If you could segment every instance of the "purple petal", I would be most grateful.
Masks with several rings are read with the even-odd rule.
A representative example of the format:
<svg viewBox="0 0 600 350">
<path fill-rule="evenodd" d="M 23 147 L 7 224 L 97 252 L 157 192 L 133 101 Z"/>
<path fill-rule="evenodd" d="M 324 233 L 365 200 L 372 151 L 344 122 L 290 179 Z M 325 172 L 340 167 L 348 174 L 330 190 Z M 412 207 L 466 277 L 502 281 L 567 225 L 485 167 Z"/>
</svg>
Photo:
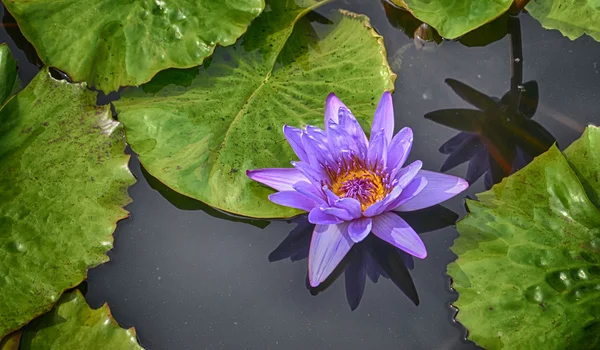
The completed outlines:
<svg viewBox="0 0 600 350">
<path fill-rule="evenodd" d="M 375 166 L 375 165 L 385 167 L 387 158 L 387 143 L 385 135 L 385 130 L 381 129 L 371 135 L 371 141 L 368 147 L 368 155 L 367 157 L 370 165 Z"/>
<path fill-rule="evenodd" d="M 427 184 L 423 190 L 417 195 L 405 203 L 394 209 L 397 211 L 413 211 L 429 207 L 440 203 L 453 197 L 463 191 L 469 186 L 467 181 L 461 178 L 453 176 L 424 170 L 420 170 L 417 176 L 421 176 L 427 178 Z"/>
<path fill-rule="evenodd" d="M 387 210 L 391 203 L 395 201 L 402 192 L 402 187 L 396 186 L 385 198 L 380 201 L 373 204 L 367 208 L 364 212 L 364 216 L 368 217 L 372 217 L 378 215 Z"/>
<path fill-rule="evenodd" d="M 300 181 L 307 181 L 307 179 L 301 172 L 294 168 L 262 168 L 264 169 L 248 170 L 246 173 L 249 178 L 279 191 L 286 191 L 293 190 L 293 185 Z"/>
<path fill-rule="evenodd" d="M 361 205 L 359 201 L 353 198 L 345 197 L 347 198 L 341 198 L 335 202 L 335 206 L 341 208 L 345 209 L 353 218 L 359 218 L 362 214 L 362 210 Z"/>
<path fill-rule="evenodd" d="M 320 205 L 324 205 L 327 204 L 324 197 L 324 194 L 311 183 L 305 181 L 301 181 L 294 184 L 293 189 L 301 193 L 310 198 L 314 201 Z"/>
<path fill-rule="evenodd" d="M 302 136 L 302 141 L 310 164 L 314 167 L 319 167 L 325 164 L 331 164 L 333 161 L 330 153 L 325 143 L 322 142 L 314 137 L 304 133 Z"/>
<path fill-rule="evenodd" d="M 355 153 L 360 153 L 361 146 L 357 144 L 353 137 L 348 134 L 340 125 L 335 124 L 331 124 L 327 132 L 328 134 L 328 144 L 329 150 L 332 154 L 334 159 L 338 160 L 346 154 Z"/>
<path fill-rule="evenodd" d="M 330 189 L 325 186 L 324 185 L 323 190 L 327 198 L 327 201 L 330 206 L 335 206 L 335 203 L 340 200 L 340 197 L 333 193 Z"/>
<path fill-rule="evenodd" d="M 282 191 L 269 195 L 269 200 L 275 203 L 280 205 L 294 208 L 304 210 L 310 212 L 317 204 L 314 200 L 296 191 Z"/>
<path fill-rule="evenodd" d="M 326 208 L 322 208 L 322 210 L 325 214 L 332 215 L 343 221 L 348 221 L 353 220 L 353 216 L 346 210 L 341 208 L 331 207 L 324 207 Z"/>
<path fill-rule="evenodd" d="M 390 144 L 393 135 L 394 127 L 394 118 L 393 103 L 390 91 L 387 91 L 383 93 L 375 112 L 373 123 L 371 131 L 371 142 L 373 142 L 374 134 L 380 130 L 384 130 L 384 136 L 387 144 Z"/>
<path fill-rule="evenodd" d="M 327 131 L 328 144 L 330 152 L 335 154 L 339 153 L 343 149 L 349 149 L 348 141 L 349 137 L 344 133 L 342 128 L 337 124 L 331 123 L 328 128 Z"/>
<path fill-rule="evenodd" d="M 327 214 L 324 212 L 324 208 L 318 207 L 314 207 L 310 212 L 308 216 L 309 223 L 321 225 L 339 224 L 345 221 L 333 215 Z"/>
<path fill-rule="evenodd" d="M 323 170 L 319 167 L 314 167 L 309 164 L 311 163 L 303 162 L 291 162 L 292 165 L 310 182 L 314 185 L 320 187 L 322 182 L 327 179 L 327 176 Z"/>
<path fill-rule="evenodd" d="M 339 119 L 341 128 L 349 135 L 355 147 L 354 151 L 361 155 L 366 155 L 368 145 L 368 141 L 364 131 L 354 116 L 351 111 L 345 108 L 340 108 L 339 113 Z"/>
<path fill-rule="evenodd" d="M 327 135 L 324 131 L 319 128 L 315 127 L 311 125 L 307 125 L 306 128 L 306 134 L 307 134 L 316 140 L 320 143 L 325 144 L 327 143 Z"/>
<path fill-rule="evenodd" d="M 295 128 L 284 124 L 283 131 L 284 135 L 292 148 L 300 160 L 305 162 L 309 160 L 303 146 L 301 138 L 303 132 L 301 129 Z"/>
<path fill-rule="evenodd" d="M 427 183 L 427 179 L 424 177 L 416 177 L 403 189 L 401 194 L 391 203 L 388 206 L 386 210 L 396 210 L 397 207 L 405 203 L 417 195 L 426 187 Z"/>
<path fill-rule="evenodd" d="M 397 182 L 392 185 L 398 186 L 402 188 L 406 187 L 416 176 L 422 167 L 422 162 L 418 160 L 410 164 L 406 167 L 401 169 L 394 177 Z"/>
<path fill-rule="evenodd" d="M 339 108 L 342 107 L 347 108 L 343 102 L 333 93 L 330 93 L 327 98 L 325 103 L 324 124 L 327 131 L 328 125 L 330 120 L 336 123 L 339 123 L 338 118 Z"/>
<path fill-rule="evenodd" d="M 365 239 L 371 231 L 372 225 L 372 218 L 360 218 L 353 221 L 349 223 L 348 228 L 348 233 L 353 242 L 358 243 Z"/>
<path fill-rule="evenodd" d="M 426 248 L 418 235 L 405 221 L 396 214 L 390 212 L 386 212 L 373 219 L 373 233 L 383 240 L 408 253 L 416 257 L 423 259 L 427 256 Z"/>
<path fill-rule="evenodd" d="M 354 243 L 351 240 L 348 236 L 346 223 L 339 225 L 317 225 L 314 230 L 309 251 L 308 270 L 309 279 L 311 287 L 316 287 L 327 278 L 348 252 Z"/>
<path fill-rule="evenodd" d="M 412 147 L 413 139 L 413 133 L 411 129 L 407 127 L 405 127 L 398 132 L 394 137 L 388 147 L 387 165 L 389 169 L 394 169 L 403 166 L 410 153 Z"/>
</svg>

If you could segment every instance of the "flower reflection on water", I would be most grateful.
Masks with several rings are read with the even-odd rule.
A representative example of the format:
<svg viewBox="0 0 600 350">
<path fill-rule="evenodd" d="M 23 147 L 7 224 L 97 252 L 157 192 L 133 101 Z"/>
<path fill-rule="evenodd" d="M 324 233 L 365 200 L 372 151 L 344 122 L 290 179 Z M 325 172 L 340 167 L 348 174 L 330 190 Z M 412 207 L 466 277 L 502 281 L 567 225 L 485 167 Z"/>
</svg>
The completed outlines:
<svg viewBox="0 0 600 350">
<path fill-rule="evenodd" d="M 433 206 L 453 197 L 468 187 L 467 182 L 459 177 L 422 170 L 422 162 L 418 160 L 404 167 L 412 146 L 413 136 L 411 129 L 405 127 L 393 137 L 394 125 L 394 115 L 391 94 L 385 91 L 377 107 L 369 140 L 350 110 L 333 93 L 328 96 L 325 107 L 325 131 L 309 125 L 304 130 L 285 125 L 283 132 L 300 161 L 292 162 L 295 168 L 276 168 L 252 170 L 247 173 L 250 178 L 280 191 L 268 197 L 275 203 L 308 211 L 308 222 L 315 224 L 308 255 L 308 279 L 311 287 L 317 287 L 329 277 L 355 244 L 362 242 L 372 232 L 380 239 L 411 255 L 423 259 L 427 254 L 426 248 L 416 232 L 405 220 L 394 212 L 409 212 Z"/>
<path fill-rule="evenodd" d="M 344 279 L 347 302 L 352 310 L 356 309 L 361 301 L 365 290 L 367 277 L 375 284 L 382 278 L 391 280 L 415 305 L 419 304 L 418 294 L 410 273 L 414 266 L 413 257 L 405 252 L 387 243 L 373 235 L 369 235 L 365 240 L 353 246 L 348 253 L 328 278 L 326 278 L 318 287 L 312 287 L 307 276 L 306 285 L 311 294 L 316 295 L 325 290 L 344 273 Z M 310 223 L 306 215 L 290 220 L 297 225 L 269 256 L 269 261 L 274 262 L 289 259 L 294 262 L 303 260 L 308 257 L 310 244 L 315 224 Z M 419 235 L 453 225 L 459 217 L 456 213 L 440 205 L 408 213 L 400 214 Z"/>
</svg>

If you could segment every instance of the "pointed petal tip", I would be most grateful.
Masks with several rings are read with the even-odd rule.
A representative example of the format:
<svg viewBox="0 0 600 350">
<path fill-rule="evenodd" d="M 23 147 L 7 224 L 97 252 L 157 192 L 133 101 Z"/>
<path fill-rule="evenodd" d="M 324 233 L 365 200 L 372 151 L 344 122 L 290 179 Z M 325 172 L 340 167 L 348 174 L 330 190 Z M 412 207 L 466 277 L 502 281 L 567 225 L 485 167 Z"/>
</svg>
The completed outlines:
<svg viewBox="0 0 600 350">
<path fill-rule="evenodd" d="M 456 192 L 456 194 L 458 194 L 464 191 L 470 186 L 468 181 L 465 179 L 459 177 L 458 180 L 458 182 L 455 188 Z"/>
<path fill-rule="evenodd" d="M 424 259 L 426 258 L 428 254 L 425 247 L 423 247 L 423 251 L 413 255 L 412 253 L 411 255 L 415 256 L 415 257 L 420 259 Z"/>
<path fill-rule="evenodd" d="M 407 126 L 405 127 L 404 127 L 397 133 L 404 133 L 406 134 L 405 137 L 410 137 L 412 140 L 413 136 L 413 129 Z"/>
<path fill-rule="evenodd" d="M 314 277 L 309 273 L 309 283 L 312 288 L 316 288 L 321 283 L 318 281 L 313 280 Z"/>
</svg>

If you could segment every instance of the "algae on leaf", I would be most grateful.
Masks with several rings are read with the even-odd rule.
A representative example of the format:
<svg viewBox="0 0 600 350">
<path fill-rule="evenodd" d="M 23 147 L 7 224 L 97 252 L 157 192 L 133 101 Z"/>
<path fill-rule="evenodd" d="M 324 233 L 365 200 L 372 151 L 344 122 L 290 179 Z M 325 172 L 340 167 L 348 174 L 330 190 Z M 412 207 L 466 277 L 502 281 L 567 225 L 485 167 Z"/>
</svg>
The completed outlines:
<svg viewBox="0 0 600 350">
<path fill-rule="evenodd" d="M 149 89 L 139 88 L 125 91 L 115 105 L 126 132 L 128 141 L 149 173 L 174 190 L 225 211 L 247 216 L 263 218 L 293 216 L 300 211 L 271 203 L 266 197 L 274 190 L 252 182 L 246 175 L 246 170 L 269 167 L 291 167 L 289 160 L 295 158 L 283 135 L 282 128 L 285 123 L 295 126 L 322 125 L 325 99 L 333 91 L 348 104 L 364 126 L 373 114 L 377 100 L 383 91 L 393 89 L 394 76 L 387 63 L 382 38 L 371 27 L 366 17 L 345 12 L 332 14 L 335 24 L 326 27 L 327 32 L 319 39 L 310 25 L 295 23 L 310 20 L 305 15 L 324 2 L 302 1 L 307 7 L 295 6 L 292 2 L 270 1 L 268 10 L 254 22 L 240 42 L 234 47 L 217 49 L 210 62 L 199 68 L 197 78 L 181 87 L 176 77 L 182 73 L 174 70 L 162 73 L 160 81 Z M 174 75 L 169 83 L 168 74 Z"/>
<path fill-rule="evenodd" d="M 19 350 L 40 350 L 55 349 L 59 350 L 74 349 L 139 350 L 144 349 L 138 344 L 134 327 L 126 330 L 121 328 L 111 315 L 108 305 L 104 304 L 101 308 L 94 310 L 89 307 L 85 299 L 77 289 L 63 295 L 53 309 L 48 313 L 36 319 L 24 328 L 20 343 Z"/>
<path fill-rule="evenodd" d="M 121 86 L 137 86 L 150 80 L 157 72 L 171 67 L 186 68 L 201 64 L 206 57 L 210 56 L 217 45 L 231 46 L 246 30 L 251 21 L 259 15 L 265 6 L 264 0 L 171 0 L 167 1 L 151 0 L 126 1 L 122 0 L 4 0 L 4 4 L 17 21 L 24 35 L 33 45 L 44 63 L 55 67 L 69 74 L 73 80 L 86 83 L 105 92 L 117 90 Z"/>
<path fill-rule="evenodd" d="M 17 68 L 16 63 L 8 46 L 5 42 L 0 45 L 0 105 L 1 107 L 4 103 L 10 96 L 14 89 L 14 87 L 17 82 Z"/>
<path fill-rule="evenodd" d="M 487 349 L 597 349 L 600 345 L 600 209 L 598 200 L 600 167 L 597 157 L 597 148 L 600 137 L 600 128 L 589 126 L 581 138 L 570 146 L 563 154 L 554 146 L 524 168 L 478 196 L 479 201 L 467 200 L 469 214 L 457 224 L 460 235 L 451 249 L 458 255 L 457 261 L 449 265 L 448 269 L 459 297 L 455 305 L 459 310 L 457 319 L 469 329 L 469 338 Z"/>
<path fill-rule="evenodd" d="M 573 41 L 584 34 L 588 34 L 597 41 L 600 41 L 600 0 L 531 0 L 525 8 L 531 15 L 541 23 L 544 28 L 549 29 L 556 29 Z"/>
<path fill-rule="evenodd" d="M 514 0 L 458 0 L 454 1 L 438 0 L 390 0 L 397 5 L 406 8 L 418 19 L 430 25 L 437 30 L 440 35 L 445 38 L 452 39 L 456 38 L 473 30 L 491 21 L 500 16 L 508 10 Z"/>
<path fill-rule="evenodd" d="M 84 85 L 67 83 L 53 79 L 46 68 L 42 70 L 29 85 L 6 103 L 0 111 L 0 338 L 26 324 L 34 318 L 49 310 L 65 289 L 71 288 L 80 283 L 87 275 L 87 269 L 109 260 L 105 253 L 112 247 L 112 235 L 117 221 L 129 215 L 122 207 L 131 201 L 126 190 L 135 180 L 127 168 L 128 156 L 124 154 L 125 142 L 120 124 L 112 119 L 109 106 L 96 107 L 96 93 L 87 90 Z"/>
</svg>

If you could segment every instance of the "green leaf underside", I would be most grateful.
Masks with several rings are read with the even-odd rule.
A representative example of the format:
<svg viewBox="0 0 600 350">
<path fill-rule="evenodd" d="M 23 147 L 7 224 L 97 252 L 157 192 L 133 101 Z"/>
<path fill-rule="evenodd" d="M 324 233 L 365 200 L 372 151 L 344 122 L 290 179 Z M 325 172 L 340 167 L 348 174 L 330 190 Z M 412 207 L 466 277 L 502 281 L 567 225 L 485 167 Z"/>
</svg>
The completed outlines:
<svg viewBox="0 0 600 350">
<path fill-rule="evenodd" d="M 399 6 L 407 8 L 415 17 L 435 28 L 442 37 L 450 39 L 454 39 L 487 23 L 498 17 L 507 11 L 512 3 L 512 0 L 458 0 L 454 1 L 438 0 L 393 0 L 391 1 Z"/>
<path fill-rule="evenodd" d="M 25 327 L 21 339 L 20 350 L 37 350 L 58 349 L 62 350 L 77 349 L 104 349 L 108 350 L 143 349 L 137 342 L 135 329 L 122 329 L 111 316 L 109 307 L 105 304 L 98 309 L 92 310 L 87 304 L 85 299 L 77 289 L 63 295 L 51 311 L 35 320 Z"/>
<path fill-rule="evenodd" d="M 479 201 L 468 200 L 469 215 L 457 224 L 460 235 L 451 249 L 458 255 L 458 260 L 447 268 L 459 297 L 454 305 L 460 309 L 456 318 L 468 328 L 470 339 L 488 349 L 597 349 L 600 345 L 600 203 L 600 165 L 597 153 L 600 145 L 600 128 L 590 126 L 579 140 L 573 143 L 563 154 L 554 146 L 520 171 L 508 177 L 488 191 L 478 195 Z"/>
<path fill-rule="evenodd" d="M 370 26 L 366 17 L 344 12 L 334 14 L 336 25 L 325 26 L 329 32 L 318 40 L 315 32 L 302 16 L 323 3 L 304 0 L 304 7 L 287 5 L 274 0 L 267 11 L 254 22 L 239 44 L 230 48 L 218 48 L 209 63 L 199 68 L 197 77 L 190 83 L 186 79 L 183 86 L 168 83 L 168 75 L 183 76 L 176 70 L 161 73 L 162 90 L 153 95 L 160 87 L 153 84 L 146 91 L 142 88 L 128 90 L 115 104 L 119 117 L 125 126 L 128 141 L 149 173 L 174 190 L 228 212 L 258 218 L 288 217 L 298 214 L 298 210 L 276 205 L 268 201 L 267 197 L 274 190 L 247 179 L 246 169 L 291 167 L 290 161 L 297 160 L 281 132 L 284 124 L 301 127 L 307 124 L 322 126 L 325 98 L 333 91 L 349 106 L 364 125 L 368 125 L 383 90 L 392 90 L 395 76 L 388 67 L 382 39 Z"/>
<path fill-rule="evenodd" d="M 264 0 L 138 0 L 134 1 L 116 0 L 4 0 L 5 5 L 17 21 L 24 35 L 34 46 L 43 62 L 66 72 L 76 81 L 85 81 L 90 85 L 106 92 L 117 90 L 121 86 L 136 86 L 148 81 L 158 72 L 170 67 L 185 68 L 201 64 L 205 58 L 211 55 L 216 45 L 231 46 L 246 30 L 251 21 L 260 14 L 264 7 Z"/>
<path fill-rule="evenodd" d="M 11 52 L 7 44 L 3 43 L 4 44 L 0 44 L 0 105 L 1 107 L 11 94 L 14 88 L 15 84 L 17 80 L 17 69 L 16 62 L 13 57 Z"/>
<path fill-rule="evenodd" d="M 64 290 L 78 284 L 86 277 L 87 269 L 109 260 L 105 254 L 112 246 L 112 234 L 118 221 L 128 215 L 122 207 L 128 203 L 127 187 L 135 181 L 127 167 L 128 157 L 124 153 L 125 142 L 119 123 L 112 120 L 108 106 L 96 107 L 96 93 L 87 90 L 85 86 L 54 80 L 44 68 L 26 88 L 7 102 L 0 111 L 0 226 L 0 338 L 22 326 L 35 317 L 49 310 Z"/>
<path fill-rule="evenodd" d="M 525 9 L 547 29 L 556 29 L 573 41 L 584 34 L 588 34 L 597 41 L 600 41 L 600 0 L 531 0 Z"/>
</svg>

